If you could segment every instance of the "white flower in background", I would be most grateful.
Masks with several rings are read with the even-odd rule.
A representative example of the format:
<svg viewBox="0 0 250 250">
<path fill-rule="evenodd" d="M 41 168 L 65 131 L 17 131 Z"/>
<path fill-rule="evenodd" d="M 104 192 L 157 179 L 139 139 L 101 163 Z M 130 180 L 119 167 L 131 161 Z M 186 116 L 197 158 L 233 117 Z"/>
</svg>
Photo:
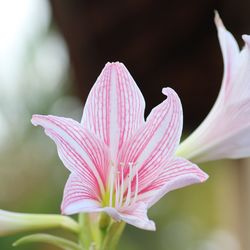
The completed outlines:
<svg viewBox="0 0 250 250">
<path fill-rule="evenodd" d="M 219 40 L 222 52 L 224 64 L 224 74 L 221 89 L 217 99 L 212 109 L 206 118 L 198 128 L 184 141 L 180 145 L 176 154 L 196 162 L 202 162 L 226 158 L 242 158 L 250 156 L 250 36 L 244 34 L 242 37 L 245 43 L 244 48 L 240 51 L 237 43 L 232 35 L 224 26 L 217 12 L 215 13 L 215 23 L 217 27 Z"/>
</svg>

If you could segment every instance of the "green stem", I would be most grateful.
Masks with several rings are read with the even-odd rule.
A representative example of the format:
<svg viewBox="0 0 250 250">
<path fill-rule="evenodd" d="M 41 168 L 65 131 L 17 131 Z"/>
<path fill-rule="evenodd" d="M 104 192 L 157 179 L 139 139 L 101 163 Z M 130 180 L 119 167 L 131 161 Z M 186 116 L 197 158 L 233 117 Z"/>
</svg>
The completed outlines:
<svg viewBox="0 0 250 250">
<path fill-rule="evenodd" d="M 110 225 L 111 221 L 111 217 L 107 214 L 106 213 L 102 213 L 100 214 L 99 223 L 100 239 L 100 240 L 102 243 L 106 235 Z"/>
<path fill-rule="evenodd" d="M 119 240 L 125 227 L 125 222 L 113 222 L 110 226 L 103 241 L 103 243 L 100 249 L 101 250 L 116 250 L 117 245 L 118 245 Z"/>
<path fill-rule="evenodd" d="M 117 245 L 125 226 L 125 222 L 114 222 L 107 213 L 102 213 L 97 216 L 89 214 L 81 213 L 83 214 L 79 214 L 79 223 L 80 227 L 79 238 L 79 243 L 82 248 L 90 250 L 116 250 Z"/>
<path fill-rule="evenodd" d="M 89 219 L 89 217 L 87 213 L 80 213 L 79 216 L 79 223 L 80 227 L 79 238 L 79 244 L 87 249 L 89 249 L 91 245 L 92 240 L 91 229 L 91 223 Z"/>
</svg>

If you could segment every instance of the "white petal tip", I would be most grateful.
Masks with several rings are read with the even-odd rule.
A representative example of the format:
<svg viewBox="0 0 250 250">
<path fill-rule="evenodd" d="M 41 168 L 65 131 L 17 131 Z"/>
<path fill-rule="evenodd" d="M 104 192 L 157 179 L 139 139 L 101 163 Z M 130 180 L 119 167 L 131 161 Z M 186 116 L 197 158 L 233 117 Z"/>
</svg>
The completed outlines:
<svg viewBox="0 0 250 250">
<path fill-rule="evenodd" d="M 201 183 L 206 182 L 209 177 L 209 175 L 201 170 L 200 171 L 200 172 L 195 175 L 194 174 L 190 174 L 189 178 L 191 179 L 189 180 L 193 180 L 193 184 L 198 183 L 196 184 Z"/>
<path fill-rule="evenodd" d="M 138 225 L 132 225 L 135 226 L 141 229 L 151 231 L 156 231 L 156 227 L 154 221 L 150 220 L 146 222 L 144 223 L 146 224 L 140 223 L 136 224 Z"/>
<path fill-rule="evenodd" d="M 244 34 L 243 36 L 242 34 L 242 38 L 248 47 L 250 47 L 250 35 L 248 35 Z"/>
<path fill-rule="evenodd" d="M 120 71 L 125 72 L 127 71 L 127 69 L 124 64 L 118 61 L 114 62 L 108 62 L 106 63 L 104 68 L 103 71 L 109 71 L 109 74 L 112 74 L 112 72 L 115 74 L 119 75 L 121 73 L 119 73 Z"/>
<path fill-rule="evenodd" d="M 105 65 L 105 67 L 120 66 L 122 66 L 123 65 L 124 67 L 124 64 L 118 61 L 115 62 L 107 62 Z"/>
<path fill-rule="evenodd" d="M 153 221 L 149 221 L 148 223 L 143 229 L 151 231 L 156 231 L 156 227 L 154 222 Z"/>
<path fill-rule="evenodd" d="M 214 21 L 218 29 L 220 27 L 224 28 L 224 25 L 217 10 L 214 11 L 215 14 Z"/>
<path fill-rule="evenodd" d="M 172 94 L 176 95 L 176 93 L 172 88 L 168 87 L 162 89 L 162 93 L 167 96 L 174 95 Z"/>
<path fill-rule="evenodd" d="M 138 228 L 145 230 L 152 231 L 156 231 L 156 227 L 154 221 L 146 219 L 147 220 L 138 220 L 130 221 L 125 219 L 127 218 L 123 218 L 124 221 L 129 224 Z"/>
<path fill-rule="evenodd" d="M 46 118 L 50 117 L 50 115 L 46 115 L 34 114 L 33 116 L 32 114 L 31 122 L 34 126 L 38 126 L 39 125 L 44 126 L 42 125 Z"/>
<path fill-rule="evenodd" d="M 203 173 L 203 174 L 200 180 L 202 181 L 200 182 L 204 182 L 208 180 L 207 179 L 209 178 L 209 175 L 204 172 Z"/>
<path fill-rule="evenodd" d="M 31 123 L 35 126 L 39 126 L 38 125 L 37 119 L 38 115 L 33 115 L 31 119 Z"/>
</svg>

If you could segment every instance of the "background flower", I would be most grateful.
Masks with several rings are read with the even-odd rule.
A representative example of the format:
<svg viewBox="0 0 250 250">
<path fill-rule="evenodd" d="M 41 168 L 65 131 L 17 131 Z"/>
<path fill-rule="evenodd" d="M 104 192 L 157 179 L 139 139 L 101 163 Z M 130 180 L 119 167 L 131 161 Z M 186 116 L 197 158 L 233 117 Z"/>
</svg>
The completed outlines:
<svg viewBox="0 0 250 250">
<path fill-rule="evenodd" d="M 250 36 L 244 35 L 242 37 L 245 43 L 244 47 L 240 52 L 236 41 L 230 32 L 226 30 L 217 12 L 215 19 L 224 62 L 224 74 L 221 89 L 218 97 L 211 111 L 202 123 L 179 147 L 177 154 L 183 156 L 196 162 L 201 162 L 227 158 L 232 158 L 234 159 L 248 157 L 250 156 L 250 69 Z"/>
</svg>

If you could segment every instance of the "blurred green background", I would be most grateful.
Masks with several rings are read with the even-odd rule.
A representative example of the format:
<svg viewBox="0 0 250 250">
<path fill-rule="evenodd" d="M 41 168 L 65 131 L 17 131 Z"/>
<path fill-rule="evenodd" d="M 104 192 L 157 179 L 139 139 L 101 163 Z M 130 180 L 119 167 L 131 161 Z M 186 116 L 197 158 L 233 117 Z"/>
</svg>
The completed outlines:
<svg viewBox="0 0 250 250">
<path fill-rule="evenodd" d="M 68 117 L 80 120 L 84 101 L 90 88 L 105 62 L 112 59 L 125 62 L 135 79 L 139 79 L 139 85 L 148 102 L 147 111 L 162 100 L 158 96 L 163 85 L 170 82 L 180 95 L 183 101 L 186 128 L 191 129 L 199 123 L 211 106 L 219 88 L 222 71 L 222 62 L 216 37 L 215 28 L 212 23 L 214 5 L 210 3 L 208 9 L 183 9 L 180 15 L 185 17 L 189 10 L 200 12 L 199 16 L 194 17 L 211 20 L 203 23 L 204 34 L 208 34 L 211 39 L 211 47 L 206 46 L 206 37 L 193 31 L 188 35 L 181 27 L 175 32 L 167 33 L 165 39 L 173 39 L 180 31 L 202 46 L 196 47 L 188 40 L 178 40 L 178 48 L 191 47 L 189 52 L 166 45 L 169 52 L 155 58 L 147 54 L 138 54 L 130 40 L 126 41 L 123 37 L 117 38 L 127 50 L 108 57 L 104 51 L 116 51 L 116 47 L 105 47 L 108 43 L 107 37 L 101 47 L 95 41 L 104 33 L 101 29 L 102 14 L 107 12 L 108 7 L 96 2 L 93 7 L 89 1 L 60 1 L 30 0 L 12 1 L 0 1 L 0 30 L 1 34 L 0 45 L 0 208 L 17 212 L 38 213 L 60 213 L 60 205 L 64 186 L 68 173 L 59 160 L 54 143 L 46 137 L 40 128 L 33 127 L 30 122 L 31 114 L 51 114 Z M 149 217 L 156 221 L 157 232 L 148 232 L 127 226 L 120 245 L 120 250 L 144 250 L 148 249 L 171 250 L 246 250 L 250 248 L 248 233 L 250 228 L 249 213 L 249 180 L 250 176 L 247 159 L 239 161 L 222 161 L 201 166 L 211 177 L 206 183 L 189 187 L 169 193 L 149 211 Z M 11 244 L 22 235 L 0 238 L 0 250 L 12 249 Z M 38 249 L 57 249 L 46 245 L 35 244 L 17 248 L 21 250 Z M 110 29 L 108 35 L 111 43 L 115 43 L 115 29 Z M 140 9 L 140 5 L 150 1 L 135 1 L 137 5 L 128 5 L 132 9 Z M 166 17 L 177 7 L 167 1 L 169 8 L 165 13 Z M 214 52 L 205 64 L 197 59 L 203 59 L 214 48 Z M 229 23 L 234 21 L 238 15 L 233 16 L 224 11 Z M 74 28 L 67 21 L 69 17 L 80 25 Z M 149 48 L 158 52 L 160 46 L 152 42 Z M 139 42 L 139 47 L 155 34 L 150 34 Z M 193 26 L 197 25 L 189 14 L 188 18 Z M 232 25 L 236 32 L 242 32 L 237 25 Z M 77 43 L 84 44 L 84 51 L 77 47 Z M 152 29 L 149 21 L 143 30 Z M 117 26 L 124 28 L 124 23 L 117 22 Z M 83 23 L 76 17 L 85 17 Z M 146 81 L 153 81 L 154 88 Z M 130 13 L 129 8 L 124 10 L 126 19 L 126 11 Z M 95 37 L 92 28 L 96 32 L 100 30 Z M 210 69 L 214 69 L 214 74 L 212 77 Z M 97 24 L 91 23 L 90 20 L 96 20 Z M 156 69 L 156 65 L 160 65 L 160 71 Z M 78 36 L 83 40 L 75 41 Z M 157 8 L 151 10 L 157 13 Z M 238 21 L 244 23 L 244 18 Z M 164 19 L 158 21 L 164 24 Z M 170 22 L 165 27 L 171 27 Z M 126 27 L 126 32 L 132 30 Z M 78 61 L 78 55 L 83 61 Z M 209 80 L 212 85 L 206 85 Z M 93 12 L 94 7 L 99 11 Z M 87 42 L 83 42 L 85 35 Z M 77 10 L 76 15 L 71 15 Z M 116 8 L 112 6 L 114 13 Z M 194 94 L 190 95 L 194 88 Z"/>
</svg>

